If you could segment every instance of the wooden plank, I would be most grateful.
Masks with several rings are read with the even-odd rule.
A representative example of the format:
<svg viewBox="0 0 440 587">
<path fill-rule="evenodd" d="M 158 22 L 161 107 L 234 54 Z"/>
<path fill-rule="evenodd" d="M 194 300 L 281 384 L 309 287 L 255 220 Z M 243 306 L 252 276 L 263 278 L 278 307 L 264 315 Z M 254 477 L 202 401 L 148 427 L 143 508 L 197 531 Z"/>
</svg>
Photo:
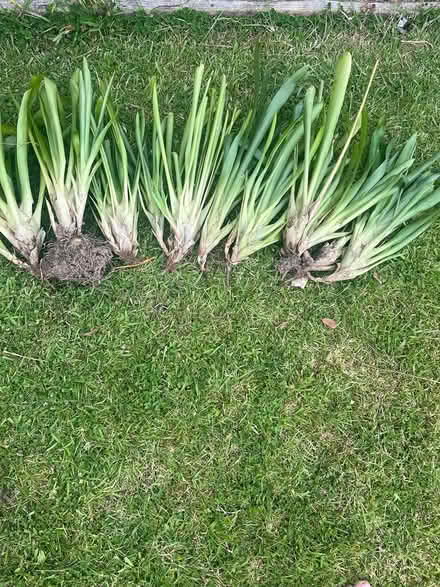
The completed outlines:
<svg viewBox="0 0 440 587">
<path fill-rule="evenodd" d="M 403 11 L 412 11 L 440 6 L 440 1 L 393 1 L 345 0 L 339 1 L 333 0 L 205 0 L 120 0 L 119 4 L 122 10 L 130 12 L 136 9 L 143 9 L 147 11 L 173 11 L 183 7 L 210 13 L 223 13 L 246 14 L 266 11 L 272 9 L 282 13 L 298 15 L 308 15 L 326 10 L 335 11 L 342 9 L 347 12 L 372 12 L 380 14 L 390 14 Z M 40 12 L 44 11 L 48 5 L 47 0 L 35 0 L 25 8 Z M 20 3 L 13 0 L 0 0 L 0 8 L 16 7 Z"/>
<path fill-rule="evenodd" d="M 273 9 L 279 12 L 290 14 L 306 15 L 327 10 L 336 11 L 342 8 L 348 12 L 352 11 L 357 12 L 395 13 L 397 11 L 409 11 L 435 5 L 440 6 L 440 2 L 382 2 L 372 2 L 364 0 L 347 1 L 325 0 L 121 0 L 121 7 L 125 9 L 141 8 L 148 10 L 170 11 L 185 7 L 210 13 L 240 13 L 245 14 L 265 11 Z"/>
</svg>

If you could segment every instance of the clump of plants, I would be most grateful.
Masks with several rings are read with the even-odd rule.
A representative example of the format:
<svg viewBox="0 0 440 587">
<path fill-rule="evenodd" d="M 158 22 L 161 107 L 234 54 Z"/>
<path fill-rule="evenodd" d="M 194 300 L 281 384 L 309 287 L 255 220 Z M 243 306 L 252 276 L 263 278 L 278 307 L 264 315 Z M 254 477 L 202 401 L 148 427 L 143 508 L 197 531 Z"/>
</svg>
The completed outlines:
<svg viewBox="0 0 440 587">
<path fill-rule="evenodd" d="M 0 120 L 0 233 L 8 244 L 9 248 L 0 240 L 0 254 L 16 265 L 38 276 L 40 272 L 40 254 L 45 238 L 45 232 L 41 225 L 41 217 L 45 185 L 42 176 L 37 196 L 33 194 L 30 180 L 28 154 L 28 127 L 29 105 L 31 91 L 29 90 L 24 94 L 19 110 L 16 130 L 9 129 L 10 134 L 6 135 Z"/>
<path fill-rule="evenodd" d="M 92 183 L 103 162 L 104 140 L 112 122 L 104 121 L 110 88 L 109 84 L 103 96 L 98 96 L 94 90 L 88 65 L 84 58 L 82 68 L 75 71 L 70 81 L 69 94 L 69 114 L 65 110 L 63 100 L 55 83 L 47 78 L 36 79 L 30 92 L 28 120 L 28 135 L 38 162 L 46 194 L 46 203 L 51 225 L 56 241 L 49 246 L 40 264 L 41 277 L 66 281 L 93 282 L 102 278 L 111 260 L 109 245 L 105 242 L 83 233 L 83 223 Z"/>
<path fill-rule="evenodd" d="M 396 256 L 401 249 L 430 226 L 438 215 L 439 191 L 434 188 L 439 175 L 428 171 L 439 155 L 433 158 L 420 168 L 413 171 L 416 136 L 411 137 L 401 149 L 384 142 L 384 129 L 380 125 L 369 138 L 367 117 L 364 108 L 376 67 L 373 71 L 360 108 L 339 152 L 334 154 L 335 134 L 351 70 L 351 57 L 347 53 L 339 60 L 327 111 L 322 125 L 313 129 L 312 118 L 314 89 L 310 88 L 304 96 L 304 144 L 302 173 L 293 180 L 289 199 L 286 224 L 283 233 L 282 257 L 277 268 L 284 279 L 293 286 L 304 287 L 309 279 L 326 283 L 353 278 Z M 350 144 L 358 133 L 360 138 L 351 150 Z M 319 273 L 327 274 L 318 278 Z"/>
<path fill-rule="evenodd" d="M 327 283 L 354 278 L 401 254 L 402 249 L 431 226 L 440 214 L 439 174 L 431 170 L 440 155 L 414 169 L 415 135 L 402 146 L 386 142 L 383 124 L 370 131 L 365 107 L 377 65 L 373 69 L 360 106 L 349 128 L 341 133 L 341 119 L 352 66 L 349 52 L 338 60 L 328 101 L 323 99 L 323 83 L 318 89 L 308 83 L 309 71 L 305 66 L 292 74 L 263 109 L 240 113 L 229 98 L 225 76 L 216 90 L 211 78 L 205 81 L 203 64 L 195 72 L 191 104 L 181 137 L 176 131 L 174 114 L 161 114 L 157 80 L 151 80 L 152 120 L 142 112 L 137 115 L 132 129 L 124 127 L 111 100 L 111 83 L 93 85 L 86 59 L 71 77 L 67 99 L 61 96 L 56 84 L 48 78 L 34 78 L 20 103 L 16 128 L 0 126 L 0 255 L 39 278 L 90 283 L 101 280 L 115 257 L 129 265 L 138 263 L 138 216 L 142 210 L 167 260 L 166 269 L 173 270 L 197 245 L 200 270 L 206 270 L 212 250 L 223 245 L 227 267 L 233 267 L 264 247 L 281 242 L 281 255 L 276 268 L 286 284 L 302 288 L 310 281 Z M 89 206 L 102 237 L 83 232 L 84 216 Z M 280 122 L 281 109 L 289 112 L 290 121 L 283 127 Z M 40 182 L 31 179 L 31 167 L 36 167 Z M 46 207 L 50 227 L 42 224 Z"/>
</svg>

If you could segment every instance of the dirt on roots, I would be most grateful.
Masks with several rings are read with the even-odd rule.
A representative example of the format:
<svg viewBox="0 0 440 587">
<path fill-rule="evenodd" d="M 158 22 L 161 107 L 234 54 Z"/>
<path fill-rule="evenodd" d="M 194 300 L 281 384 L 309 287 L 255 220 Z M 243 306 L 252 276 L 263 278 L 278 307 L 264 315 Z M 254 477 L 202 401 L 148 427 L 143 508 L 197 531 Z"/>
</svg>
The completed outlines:
<svg viewBox="0 0 440 587">
<path fill-rule="evenodd" d="M 67 281 L 86 284 L 91 284 L 101 281 L 110 267 L 113 255 L 110 246 L 103 241 L 91 235 L 81 234 L 71 238 L 59 239 L 47 246 L 47 250 L 40 263 L 41 277 L 48 280 Z"/>
</svg>

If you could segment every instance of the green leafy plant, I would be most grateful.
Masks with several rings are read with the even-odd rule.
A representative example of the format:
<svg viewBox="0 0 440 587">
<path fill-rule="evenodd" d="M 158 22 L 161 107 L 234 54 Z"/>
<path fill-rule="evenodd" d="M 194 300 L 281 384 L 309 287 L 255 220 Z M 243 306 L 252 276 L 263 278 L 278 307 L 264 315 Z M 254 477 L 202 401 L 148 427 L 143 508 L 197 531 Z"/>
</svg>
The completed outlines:
<svg viewBox="0 0 440 587">
<path fill-rule="evenodd" d="M 111 129 L 100 150 L 100 156 L 102 163 L 92 181 L 92 187 L 97 221 L 102 232 L 112 249 L 113 253 L 127 263 L 131 263 L 137 258 L 138 234 L 137 230 L 138 220 L 138 201 L 140 166 L 133 163 L 134 156 L 132 152 L 124 129 L 118 120 L 114 109 L 109 109 L 112 121 Z"/>
<path fill-rule="evenodd" d="M 0 253 L 12 262 L 44 278 L 70 279 L 73 274 L 83 282 L 101 278 L 114 253 L 129 264 L 137 257 L 139 200 L 155 235 L 168 260 L 167 267 L 172 270 L 200 239 L 198 260 L 202 271 L 213 248 L 226 238 L 225 255 L 230 267 L 283 237 L 282 257 L 278 269 L 291 285 L 303 287 L 310 279 L 327 283 L 353 278 L 400 254 L 401 249 L 426 230 L 439 217 L 440 189 L 436 186 L 439 175 L 430 170 L 440 154 L 413 171 L 416 136 L 412 136 L 399 150 L 384 141 L 385 132 L 381 123 L 370 136 L 365 106 L 377 66 L 376 62 L 355 119 L 342 138 L 337 135 L 352 66 L 351 54 L 346 53 L 338 60 L 328 106 L 324 107 L 322 83 L 318 93 L 314 86 L 303 88 L 309 70 L 301 68 L 285 81 L 266 108 L 259 53 L 256 51 L 257 104 L 249 111 L 238 128 L 234 126 L 240 112 L 227 106 L 227 83 L 223 75 L 218 93 L 211 89 L 211 78 L 204 84 L 204 66 L 200 64 L 195 73 L 191 106 L 181 139 L 176 138 L 173 113 L 161 118 L 156 80 L 151 80 L 153 123 L 149 133 L 144 114 L 138 114 L 135 123 L 136 151 L 132 147 L 109 97 L 111 82 L 95 94 L 86 58 L 71 77 L 67 102 L 62 98 L 55 83 L 47 78 L 34 78 L 20 105 L 17 126 L 12 131 L 0 122 L 0 233 L 10 246 L 0 241 Z M 108 244 L 80 234 L 89 193 L 93 195 L 95 217 Z M 52 245 L 40 263 L 40 251 L 46 234 L 40 223 L 45 191 L 50 221 L 61 250 Z M 33 195 L 29 174 L 28 141 L 32 144 L 40 169 L 40 186 L 37 198 Z M 296 91 L 296 98 L 288 128 L 280 129 L 279 112 Z"/>
<path fill-rule="evenodd" d="M 255 252 L 278 241 L 287 219 L 287 196 L 292 185 L 303 172 L 303 166 L 298 161 L 298 147 L 303 138 L 304 129 L 302 123 L 302 115 L 298 116 L 281 135 L 278 140 L 274 141 L 277 118 L 275 114 L 268 136 L 257 165 L 245 182 L 240 213 L 226 245 L 225 251 L 227 260 L 233 265 L 238 263 Z M 319 114 L 323 105 L 320 99 L 315 105 L 311 114 L 314 120 Z"/>
<path fill-rule="evenodd" d="M 145 116 L 143 112 L 137 113 L 135 129 L 140 173 L 139 189 L 141 205 L 150 223 L 153 232 L 164 253 L 168 256 L 168 249 L 164 232 L 165 228 L 165 218 L 162 212 L 166 191 L 163 160 L 161 154 L 159 141 L 155 124 L 152 129 L 151 152 L 148 145 Z M 173 115 L 168 115 L 162 125 L 165 136 L 168 137 L 167 144 L 168 153 L 172 152 L 169 141 L 172 136 L 174 119 Z"/>
<path fill-rule="evenodd" d="M 94 115 L 95 98 L 89 69 L 85 58 L 82 68 L 75 71 L 70 82 L 71 118 L 67 118 L 56 84 L 48 78 L 38 79 L 33 90 L 39 109 L 31 116 L 30 137 L 37 156 L 48 194 L 48 207 L 52 226 L 57 238 L 68 238 L 81 233 L 85 208 L 91 183 L 100 164 L 99 153 L 108 129 L 111 123 L 104 124 L 105 105 L 108 98 L 111 83 L 107 87 L 98 117 Z"/>
<path fill-rule="evenodd" d="M 13 136 L 4 137 L 0 117 L 0 232 L 13 248 L 13 253 L 0 241 L 0 254 L 15 264 L 39 276 L 39 267 L 40 251 L 44 241 L 45 233 L 41 225 L 41 215 L 44 192 L 44 181 L 40 182 L 39 196 L 35 200 L 32 192 L 29 173 L 28 150 L 28 112 L 31 95 L 31 90 L 27 90 L 24 95 L 19 109 L 15 140 Z"/>
<path fill-rule="evenodd" d="M 299 82 L 303 81 L 307 75 L 308 69 L 304 67 L 297 71 L 283 83 L 261 116 L 256 117 L 253 111 L 249 112 L 239 131 L 234 138 L 230 138 L 226 144 L 220 175 L 214 188 L 211 204 L 202 229 L 199 250 L 199 265 L 204 269 L 208 255 L 222 239 L 226 238 L 234 231 L 233 235 L 229 240 L 227 247 L 228 252 L 233 238 L 243 234 L 243 223 L 248 222 L 245 216 L 253 213 L 246 207 L 255 205 L 255 199 L 259 197 L 255 191 L 261 189 L 261 182 L 255 183 L 258 173 L 268 173 L 266 156 L 274 137 L 277 115 L 297 88 Z M 240 229 L 237 233 L 236 219 L 231 218 L 231 214 L 237 206 L 247 187 L 247 203 L 242 210 Z M 227 251 L 228 258 L 239 260 L 236 253 L 232 258 Z M 262 144 L 264 145 L 264 153 L 259 152 Z M 264 201 L 260 201 L 260 208 L 264 205 Z M 237 242 L 236 252 L 239 246 Z M 253 193 L 254 197 L 249 196 Z"/>
<path fill-rule="evenodd" d="M 238 113 L 237 109 L 231 112 L 226 109 L 226 80 L 223 76 L 219 93 L 209 92 L 211 78 L 202 89 L 204 66 L 200 65 L 197 69 L 194 80 L 192 104 L 186 123 L 178 152 L 173 150 L 173 132 L 174 128 L 173 115 L 169 114 L 163 122 L 160 117 L 156 81 L 152 81 L 153 105 L 153 164 L 151 174 L 142 173 L 146 196 L 149 201 L 145 206 L 151 221 L 151 216 L 156 217 L 158 210 L 168 223 L 170 232 L 166 244 L 162 235 L 159 240 L 168 257 L 168 268 L 172 269 L 180 262 L 196 243 L 210 206 L 209 197 L 222 156 L 225 138 L 229 135 Z M 153 220 L 155 234 L 160 234 L 162 221 Z M 162 172 L 164 177 L 168 194 L 163 188 L 161 176 Z"/>
<path fill-rule="evenodd" d="M 302 178 L 299 182 L 293 182 L 288 206 L 287 225 L 284 234 L 283 257 L 278 268 L 284 276 L 293 271 L 295 275 L 289 280 L 292 285 L 304 287 L 307 282 L 311 259 L 310 250 L 314 246 L 336 239 L 331 246 L 327 244 L 315 264 L 316 270 L 325 270 L 334 263 L 346 241 L 346 233 L 341 229 L 364 210 L 374 205 L 375 201 L 367 189 L 361 194 L 358 183 L 354 183 L 364 150 L 367 136 L 364 131 L 357 149 L 350 153 L 349 148 L 354 136 L 362 129 L 362 119 L 365 131 L 366 117 L 362 115 L 377 65 L 374 67 L 360 107 L 350 130 L 342 142 L 342 149 L 334 161 L 334 146 L 338 122 L 340 117 L 351 72 L 351 54 L 345 53 L 339 60 L 336 67 L 333 86 L 323 125 L 313 134 L 313 108 L 315 91 L 312 87 L 306 92 L 304 100 L 304 162 Z M 368 177 L 368 166 L 363 176 L 364 180 Z"/>
<path fill-rule="evenodd" d="M 373 192 L 381 194 L 376 204 L 358 216 L 352 226 L 347 246 L 341 252 L 341 259 L 332 273 L 322 278 L 311 277 L 317 281 L 331 283 L 336 281 L 353 279 L 387 261 L 400 256 L 403 248 L 429 228 L 440 215 L 440 189 L 435 187 L 440 174 L 431 172 L 429 167 L 440 158 L 440 153 L 414 171 L 406 175 L 402 175 L 406 163 L 409 168 L 415 145 L 415 137 L 411 137 L 399 154 L 390 159 L 388 147 L 385 162 L 390 170 L 394 170 L 394 176 L 389 171 L 378 184 L 383 184 L 379 189 L 373 188 Z"/>
</svg>

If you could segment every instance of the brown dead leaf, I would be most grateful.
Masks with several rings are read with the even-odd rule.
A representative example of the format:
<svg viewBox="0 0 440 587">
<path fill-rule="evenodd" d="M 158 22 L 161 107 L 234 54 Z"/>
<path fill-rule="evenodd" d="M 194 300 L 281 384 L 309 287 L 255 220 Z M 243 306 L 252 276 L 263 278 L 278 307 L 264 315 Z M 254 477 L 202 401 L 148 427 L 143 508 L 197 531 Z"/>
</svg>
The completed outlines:
<svg viewBox="0 0 440 587">
<path fill-rule="evenodd" d="M 382 284 L 382 282 L 380 278 L 378 273 L 377 272 L 373 272 L 373 277 L 377 282 L 378 280 L 378 283 Z"/>
<path fill-rule="evenodd" d="M 335 320 L 328 318 L 322 318 L 321 320 L 322 322 L 327 328 L 334 329 L 337 327 L 337 324 Z"/>
<path fill-rule="evenodd" d="M 289 324 L 288 321 L 286 321 L 279 324 L 277 328 L 280 329 L 285 329 L 288 325 Z"/>
</svg>

